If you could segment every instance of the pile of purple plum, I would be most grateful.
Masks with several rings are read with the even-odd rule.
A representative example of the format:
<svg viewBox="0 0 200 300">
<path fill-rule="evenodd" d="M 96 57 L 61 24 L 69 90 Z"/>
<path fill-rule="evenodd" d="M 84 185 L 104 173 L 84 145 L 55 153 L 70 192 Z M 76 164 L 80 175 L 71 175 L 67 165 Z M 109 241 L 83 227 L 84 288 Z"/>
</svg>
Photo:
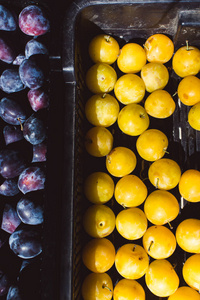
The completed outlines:
<svg viewBox="0 0 200 300">
<path fill-rule="evenodd" d="M 49 18 L 43 8 L 36 4 L 21 8 L 19 12 L 0 4 L 0 131 L 0 238 L 0 299 L 14 300 L 39 298 L 34 290 L 29 290 L 29 296 L 27 296 L 23 289 L 22 277 L 26 278 L 27 286 L 27 277 L 26 273 L 30 266 L 38 272 L 39 268 L 40 255 L 42 251 L 42 227 L 44 215 L 44 193 L 46 176 L 45 172 L 47 152 L 47 120 L 50 96 L 49 89 L 48 33 L 50 29 Z"/>
</svg>

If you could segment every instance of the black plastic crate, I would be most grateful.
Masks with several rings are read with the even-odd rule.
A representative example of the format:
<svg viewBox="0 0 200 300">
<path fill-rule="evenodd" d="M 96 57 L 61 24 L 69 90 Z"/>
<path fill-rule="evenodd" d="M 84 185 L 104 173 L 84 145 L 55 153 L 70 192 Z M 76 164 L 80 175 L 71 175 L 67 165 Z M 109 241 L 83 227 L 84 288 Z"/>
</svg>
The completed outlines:
<svg viewBox="0 0 200 300">
<path fill-rule="evenodd" d="M 115 1 L 80 1 L 73 1 L 66 12 L 63 25 L 63 36 L 62 67 L 65 85 L 65 105 L 64 157 L 64 174 L 62 204 L 62 226 L 61 253 L 60 299 L 76 300 L 81 299 L 81 287 L 84 276 L 89 272 L 82 263 L 81 254 L 82 249 L 89 238 L 84 232 L 82 224 L 82 215 L 89 204 L 83 193 L 83 183 L 87 175 L 96 171 L 105 171 L 105 158 L 94 158 L 87 153 L 84 147 L 84 135 L 91 126 L 86 119 L 84 113 L 84 105 L 91 94 L 85 84 L 85 76 L 87 71 L 92 64 L 88 52 L 88 46 L 91 39 L 99 33 L 105 33 L 115 37 L 121 46 L 128 42 L 136 42 L 143 46 L 145 40 L 153 34 L 158 33 L 166 34 L 174 41 L 175 51 L 188 40 L 190 45 L 200 47 L 199 37 L 200 33 L 200 25 L 199 18 L 200 10 L 199 1 Z M 169 153 L 166 157 L 174 159 L 181 167 L 182 172 L 189 168 L 200 169 L 200 132 L 192 129 L 187 122 L 187 115 L 189 108 L 182 105 L 175 95 L 176 109 L 174 113 L 170 118 L 156 121 L 150 118 L 150 128 L 158 128 L 166 134 L 169 140 Z M 176 187 L 172 192 L 177 196 L 181 207 L 179 216 L 173 222 L 173 233 L 180 221 L 187 217 L 199 217 L 199 204 L 187 203 L 181 200 Z M 136 138 L 122 135 L 115 124 L 108 128 L 114 135 L 114 146 L 126 146 L 134 150 Z M 188 255 L 177 248 L 176 252 L 168 260 L 176 266 L 176 270 L 180 278 L 180 286 L 185 284 L 181 274 L 181 268 Z M 172 95 L 176 92 L 180 79 L 171 68 L 169 82 L 165 89 Z M 113 242 L 117 250 L 120 245 L 127 242 L 120 237 L 115 230 L 108 238 Z M 121 278 L 113 266 L 108 272 L 113 280 L 114 285 Z M 145 287 L 144 278 L 139 279 L 145 290 L 147 299 L 159 299 Z M 138 175 L 142 168 L 143 161 L 139 159 L 137 167 L 132 173 Z M 108 202 L 116 214 L 118 209 L 114 199 Z M 152 187 L 147 183 L 150 192 Z M 165 65 L 170 68 L 170 63 Z M 118 178 L 113 178 L 116 183 Z M 147 162 L 145 168 L 149 167 Z"/>
</svg>

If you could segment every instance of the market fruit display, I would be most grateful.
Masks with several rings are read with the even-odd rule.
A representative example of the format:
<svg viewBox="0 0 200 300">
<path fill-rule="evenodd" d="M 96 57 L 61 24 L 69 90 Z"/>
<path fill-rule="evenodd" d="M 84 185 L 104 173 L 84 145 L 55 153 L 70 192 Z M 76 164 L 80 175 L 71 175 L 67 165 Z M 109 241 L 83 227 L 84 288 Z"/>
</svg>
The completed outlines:
<svg viewBox="0 0 200 300">
<path fill-rule="evenodd" d="M 107 295 L 115 300 L 144 299 L 191 299 L 199 296 L 196 291 L 200 275 L 197 267 L 187 267 L 194 254 L 198 267 L 199 243 L 199 220 L 198 211 L 193 218 L 191 211 L 195 213 L 195 206 L 199 201 L 199 189 L 200 183 L 198 158 L 190 158 L 194 166 L 189 167 L 190 157 L 184 157 L 184 142 L 179 146 L 182 137 L 188 134 L 191 140 L 198 136 L 199 106 L 199 49 L 189 44 L 177 47 L 169 36 L 163 33 L 155 33 L 142 40 L 124 41 L 116 37 L 107 45 L 113 36 L 100 34 L 93 37 L 87 51 L 91 61 L 85 73 L 85 83 L 87 98 L 85 95 L 84 110 L 86 123 L 84 141 L 88 141 L 92 147 L 92 138 L 87 138 L 87 133 L 98 128 L 109 131 L 112 136 L 111 150 L 99 157 L 88 151 L 88 144 L 84 144 L 84 152 L 90 162 L 85 170 L 84 191 L 84 213 L 81 218 L 85 243 L 82 253 L 82 262 L 87 273 L 92 271 L 96 274 L 107 273 L 112 281 L 112 288 L 108 289 Z M 99 58 L 100 39 L 104 55 L 113 45 L 113 63 L 95 60 L 91 53 L 91 44 L 93 44 L 93 51 Z M 180 127 L 173 129 L 173 119 L 184 118 L 187 130 L 183 132 Z M 106 147 L 106 143 L 102 138 L 102 142 L 95 146 L 98 151 Z M 188 282 L 192 278 L 190 271 L 195 274 L 195 283 Z M 103 76 L 103 64 L 108 71 Z M 111 107 L 111 103 L 118 103 L 113 110 Z M 109 90 L 102 90 L 105 82 Z M 178 138 L 172 139 L 178 131 Z M 106 250 L 102 245 L 107 242 Z M 87 299 L 82 291 L 83 300 Z M 102 212 L 105 207 L 109 212 Z M 97 233 L 99 223 L 101 228 Z"/>
</svg>

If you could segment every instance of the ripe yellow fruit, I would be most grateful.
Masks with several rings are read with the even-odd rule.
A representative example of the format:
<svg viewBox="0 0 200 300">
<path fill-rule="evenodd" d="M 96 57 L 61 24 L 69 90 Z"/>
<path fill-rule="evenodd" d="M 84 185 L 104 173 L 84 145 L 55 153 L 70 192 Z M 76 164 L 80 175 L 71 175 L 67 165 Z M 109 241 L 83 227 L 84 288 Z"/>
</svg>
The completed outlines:
<svg viewBox="0 0 200 300">
<path fill-rule="evenodd" d="M 144 49 L 139 44 L 135 43 L 127 43 L 121 48 L 120 53 L 117 59 L 117 63 L 118 67 L 122 72 L 127 73 L 138 73 L 146 63 L 146 54 Z"/>
<path fill-rule="evenodd" d="M 111 92 L 114 88 L 115 84 L 117 80 L 117 76 L 116 72 L 113 67 L 107 64 L 103 63 L 97 63 L 90 67 L 86 74 L 86 84 L 89 90 L 94 94 L 98 94 L 107 93 Z"/>
<path fill-rule="evenodd" d="M 145 201 L 144 206 L 144 211 L 148 220 L 153 224 L 158 225 L 163 225 L 169 223 L 175 219 L 178 215 L 180 209 L 178 201 L 174 195 L 168 191 L 162 190 L 156 190 L 152 192 L 151 192 Z"/>
<path fill-rule="evenodd" d="M 114 92 L 116 97 L 119 101 L 120 102 L 125 105 L 132 103 L 137 103 L 141 102 L 144 97 L 145 93 L 145 85 L 142 79 L 138 75 L 134 74 L 125 74 L 118 78 L 114 88 Z"/>
<path fill-rule="evenodd" d="M 200 294 L 192 288 L 188 286 L 181 286 L 183 287 L 179 287 L 174 294 L 173 294 L 167 299 L 170 300 L 200 300 Z"/>
<path fill-rule="evenodd" d="M 155 187 L 159 189 L 168 190 L 172 189 L 177 186 L 180 180 L 181 175 L 181 171 L 180 167 L 177 162 L 171 159 L 163 158 L 160 159 L 155 161 L 150 165 L 148 172 L 148 176 L 150 181 Z"/>
<path fill-rule="evenodd" d="M 171 39 L 167 36 L 163 34 L 153 34 L 155 35 L 151 35 L 146 41 L 144 45 L 144 48 L 146 52 L 148 62 L 156 62 L 165 63 L 169 61 L 171 59 L 174 52 L 174 45 Z"/>
<path fill-rule="evenodd" d="M 193 254 L 186 260 L 183 266 L 182 271 L 183 277 L 186 283 L 192 288 L 198 291 L 199 293 L 200 287 L 200 271 L 199 273 L 200 267 L 200 254 Z M 193 299 L 192 297 L 191 299 Z"/>
<path fill-rule="evenodd" d="M 186 77 L 182 79 L 178 85 L 178 90 L 177 88 L 178 96 L 179 98 L 182 103 L 189 106 L 195 105 L 196 103 L 200 102 L 200 80 L 198 77 L 191 75 L 190 76 L 186 76 Z"/>
<path fill-rule="evenodd" d="M 143 236 L 143 246 L 149 255 L 155 259 L 165 259 L 171 256 L 174 252 L 176 248 L 176 239 L 172 231 L 166 227 L 161 225 L 153 225 L 155 226 L 150 226 L 146 231 Z"/>
<path fill-rule="evenodd" d="M 105 127 L 97 126 L 96 127 L 92 127 L 92 128 L 88 130 L 85 136 L 85 147 L 87 152 L 91 155 L 97 157 L 102 157 L 107 155 L 111 150 L 113 146 L 113 136 L 111 132 L 107 129 Z"/>
<path fill-rule="evenodd" d="M 114 182 L 110 175 L 104 172 L 94 172 L 87 176 L 85 180 L 84 185 L 84 193 L 87 199 L 91 202 L 95 204 L 103 204 L 107 202 L 113 197 L 115 186 Z"/>
<path fill-rule="evenodd" d="M 111 277 L 106 273 L 89 273 L 84 279 L 84 280 L 82 284 L 81 293 L 84 300 L 111 300 L 113 295 L 113 285 Z"/>
<path fill-rule="evenodd" d="M 200 102 L 198 102 L 198 103 L 191 107 L 188 114 L 188 121 L 191 127 L 196 130 L 200 131 Z"/>
<path fill-rule="evenodd" d="M 138 138 L 136 142 L 136 148 L 138 152 L 139 155 L 144 159 L 148 161 L 154 161 L 159 159 L 163 157 L 165 154 L 167 150 L 168 144 L 168 139 L 166 135 L 161 131 L 157 129 L 149 129 L 145 131 L 138 137 Z"/>
<path fill-rule="evenodd" d="M 123 107 L 120 111 L 118 115 L 118 120 L 117 118 L 118 125 L 121 131 L 126 134 L 132 136 L 137 136 L 144 132 L 149 126 L 150 120 L 149 122 L 149 117 L 147 113 L 144 108 L 140 105 L 138 104 L 132 103 Z"/>
<path fill-rule="evenodd" d="M 120 235 L 129 240 L 136 240 L 142 237 L 146 231 L 147 229 L 148 224 L 147 219 L 144 213 L 141 209 L 134 207 L 136 208 L 130 208 L 120 211 L 116 217 L 116 228 Z"/>
<path fill-rule="evenodd" d="M 109 64 L 113 64 L 117 59 L 120 50 L 119 45 L 115 38 L 109 35 L 104 34 L 100 34 L 96 36 L 90 41 L 88 50 L 89 52 L 90 58 L 96 63 L 100 62 Z"/>
<path fill-rule="evenodd" d="M 158 259 L 160 260 L 155 260 L 151 262 L 145 276 L 145 279 L 147 286 L 151 292 L 155 295 L 159 297 L 167 297 L 173 294 L 177 289 L 179 285 L 179 278 L 173 267 L 169 261 L 165 259 Z"/>
<path fill-rule="evenodd" d="M 147 92 L 151 93 L 154 91 L 159 89 L 163 89 L 167 84 L 169 80 L 169 74 L 168 70 L 165 65 L 155 62 L 153 62 L 145 64 L 141 70 L 141 77 L 143 80 L 145 84 L 146 90 Z"/>
<path fill-rule="evenodd" d="M 200 220 L 198 219 L 193 218 L 190 218 L 183 220 L 178 226 L 176 230 L 176 239 L 179 246 L 185 251 L 191 253 L 200 253 Z"/>
<path fill-rule="evenodd" d="M 115 228 L 115 215 L 111 208 L 105 205 L 101 204 L 96 204 L 89 206 L 83 216 L 83 226 L 86 233 L 95 238 L 102 238 L 107 236 L 111 234 Z"/>
<path fill-rule="evenodd" d="M 123 176 L 116 184 L 114 192 L 114 195 L 117 202 L 124 207 L 135 207 L 141 205 L 145 200 L 147 196 L 148 192 L 146 185 L 143 182 L 138 176 L 132 174 L 128 174 L 130 175 Z"/>
<path fill-rule="evenodd" d="M 136 156 L 134 152 L 130 149 L 126 147 L 120 147 L 120 146 L 112 149 L 110 153 L 106 156 L 106 167 L 109 173 L 114 176 L 117 177 L 122 177 L 129 174 L 135 169 L 137 162 Z"/>
<path fill-rule="evenodd" d="M 115 248 L 112 242 L 106 238 L 94 238 L 91 240 L 84 246 L 82 254 L 82 259 L 85 266 L 91 271 L 95 273 L 103 273 L 108 271 L 113 265 L 115 261 Z"/>
<path fill-rule="evenodd" d="M 136 281 L 137 280 L 126 279 L 124 278 L 117 282 L 117 283 L 114 288 L 113 297 L 114 300 L 120 300 L 124 299 L 129 300 L 145 300 L 145 292 L 141 284 Z"/>
<path fill-rule="evenodd" d="M 91 124 L 95 126 L 99 126 L 108 127 L 112 125 L 116 122 L 119 112 L 119 104 L 118 102 L 112 95 L 108 94 L 98 94 L 90 97 L 87 101 L 85 107 L 85 114 L 87 119 Z"/>
<path fill-rule="evenodd" d="M 195 169 L 188 169 L 190 170 L 186 170 L 181 176 L 179 184 L 179 191 L 182 197 L 186 200 L 190 202 L 199 202 L 200 200 L 200 171 L 199 171 Z"/>
<path fill-rule="evenodd" d="M 197 47 L 191 46 L 185 45 L 187 46 L 180 47 L 175 53 L 172 60 L 172 66 L 176 74 L 181 77 L 187 77 L 185 76 L 195 75 L 199 72 L 200 68 L 200 51 Z"/>
<path fill-rule="evenodd" d="M 146 99 L 144 105 L 144 107 L 147 113 L 151 116 L 155 118 L 162 119 L 168 118 L 169 117 L 174 113 L 176 106 L 175 102 L 172 97 L 167 91 L 163 90 L 155 90 L 157 91 L 153 91 Z"/>
<path fill-rule="evenodd" d="M 131 243 L 127 244 L 125 244 L 121 246 L 118 250 L 116 254 L 115 261 L 115 266 L 117 270 L 120 275 L 127 279 L 138 279 L 142 277 L 146 272 L 148 268 L 149 264 L 149 259 L 147 254 L 143 247 L 139 245 Z"/>
</svg>

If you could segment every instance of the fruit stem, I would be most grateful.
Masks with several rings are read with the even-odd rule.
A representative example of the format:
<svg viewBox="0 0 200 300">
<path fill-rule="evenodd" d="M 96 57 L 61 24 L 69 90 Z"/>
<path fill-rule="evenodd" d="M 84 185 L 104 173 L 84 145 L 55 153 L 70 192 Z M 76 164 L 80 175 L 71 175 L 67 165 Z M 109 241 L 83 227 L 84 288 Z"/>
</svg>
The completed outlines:
<svg viewBox="0 0 200 300">
<path fill-rule="evenodd" d="M 140 118 L 145 118 L 145 114 L 143 113 L 144 114 L 140 114 Z"/>
<path fill-rule="evenodd" d="M 17 120 L 19 121 L 20 125 L 21 131 L 23 131 L 23 127 L 20 117 L 18 117 Z"/>
<path fill-rule="evenodd" d="M 159 178 L 156 179 L 156 183 L 155 187 L 158 188 Z"/>
<path fill-rule="evenodd" d="M 135 251 L 136 247 L 136 246 L 135 244 L 132 250 Z"/>
<path fill-rule="evenodd" d="M 148 49 L 146 45 L 144 43 L 143 46 L 148 52 Z"/>
<path fill-rule="evenodd" d="M 189 51 L 189 43 L 187 39 L 186 42 L 186 50 Z"/>
<path fill-rule="evenodd" d="M 167 222 L 171 230 L 172 228 L 173 230 L 173 227 L 170 222 Z"/>
<path fill-rule="evenodd" d="M 124 209 L 128 208 L 123 204 L 121 204 Z"/>
<path fill-rule="evenodd" d="M 112 294 L 112 291 L 109 287 L 104 284 L 102 286 L 103 290 L 104 288 L 108 289 Z"/>
<path fill-rule="evenodd" d="M 148 253 L 150 251 L 151 247 L 154 242 L 155 241 L 151 241 L 151 242 L 148 248 Z"/>
<path fill-rule="evenodd" d="M 105 92 L 102 96 L 103 100 L 105 98 L 107 94 Z"/>
<path fill-rule="evenodd" d="M 177 90 L 172 96 L 173 97 L 178 94 Z"/>
<path fill-rule="evenodd" d="M 109 35 L 105 35 L 104 37 L 107 43 L 108 42 L 109 44 L 111 37 Z"/>
<path fill-rule="evenodd" d="M 163 150 L 166 154 L 170 154 L 169 153 L 165 147 Z"/>
</svg>

